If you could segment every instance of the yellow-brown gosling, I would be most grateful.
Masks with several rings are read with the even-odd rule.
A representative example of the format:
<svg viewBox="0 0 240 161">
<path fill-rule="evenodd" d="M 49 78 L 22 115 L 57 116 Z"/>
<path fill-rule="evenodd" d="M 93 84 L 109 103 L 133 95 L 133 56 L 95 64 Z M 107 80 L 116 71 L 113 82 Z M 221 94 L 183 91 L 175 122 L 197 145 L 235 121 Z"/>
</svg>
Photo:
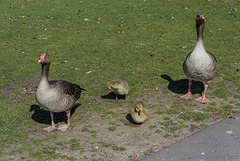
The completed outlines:
<svg viewBox="0 0 240 161">
<path fill-rule="evenodd" d="M 127 95 L 128 94 L 130 90 L 130 86 L 128 85 L 127 81 L 121 78 L 117 79 L 111 81 L 107 83 L 107 88 L 109 89 L 113 89 L 113 90 L 116 95 L 116 102 L 118 102 L 118 95 L 123 95 L 125 96 L 124 101 L 125 103 Z"/>
<path fill-rule="evenodd" d="M 141 100 L 140 100 L 136 102 L 134 107 L 135 108 L 131 109 L 130 114 L 133 120 L 137 123 L 143 123 L 148 117 L 148 109 L 147 111 L 145 103 Z"/>
</svg>

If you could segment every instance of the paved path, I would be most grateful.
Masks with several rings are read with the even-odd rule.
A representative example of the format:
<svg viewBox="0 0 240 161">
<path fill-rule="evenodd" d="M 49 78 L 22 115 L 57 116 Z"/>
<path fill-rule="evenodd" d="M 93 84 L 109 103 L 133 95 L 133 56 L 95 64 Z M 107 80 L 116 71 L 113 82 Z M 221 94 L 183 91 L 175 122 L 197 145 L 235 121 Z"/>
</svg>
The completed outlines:
<svg viewBox="0 0 240 161">
<path fill-rule="evenodd" d="M 141 161 L 240 161 L 240 114 L 236 114 L 207 127 L 201 131 L 183 139 L 182 140 L 163 149 L 147 157 L 142 159 Z"/>
</svg>

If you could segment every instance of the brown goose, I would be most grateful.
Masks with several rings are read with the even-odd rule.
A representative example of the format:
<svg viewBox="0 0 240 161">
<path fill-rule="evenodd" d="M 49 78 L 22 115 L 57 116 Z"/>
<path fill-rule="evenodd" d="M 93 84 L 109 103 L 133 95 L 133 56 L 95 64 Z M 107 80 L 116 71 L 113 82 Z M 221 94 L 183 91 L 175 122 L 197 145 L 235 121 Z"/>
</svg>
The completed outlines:
<svg viewBox="0 0 240 161">
<path fill-rule="evenodd" d="M 124 101 L 126 101 L 127 94 L 129 93 L 130 89 L 129 85 L 128 85 L 127 81 L 121 78 L 117 79 L 111 81 L 107 83 L 107 88 L 109 89 L 113 89 L 115 94 L 116 94 L 116 102 L 118 102 L 118 95 L 125 95 L 125 97 Z"/>
<path fill-rule="evenodd" d="M 50 111 L 51 121 L 51 126 L 43 129 L 49 132 L 55 130 L 57 130 L 66 131 L 70 125 L 70 110 L 74 107 L 76 102 L 80 97 L 83 89 L 79 85 L 70 83 L 70 82 L 58 80 L 48 81 L 48 76 L 50 65 L 50 58 L 48 54 L 46 53 L 40 53 L 40 58 L 38 62 L 41 63 L 42 67 L 42 73 L 40 82 L 36 92 L 36 99 L 40 106 L 44 109 L 48 111 Z M 57 128 L 54 122 L 54 112 L 64 112 L 64 110 L 67 114 L 67 124 L 61 125 Z"/>
<path fill-rule="evenodd" d="M 212 53 L 205 51 L 203 40 L 203 33 L 205 22 L 205 18 L 204 14 L 198 14 L 196 19 L 197 37 L 197 41 L 196 45 L 194 49 L 191 53 L 189 53 L 185 60 L 183 64 L 183 69 L 187 77 L 188 77 L 189 83 L 188 93 L 180 97 L 180 98 L 185 99 L 193 99 L 193 96 L 191 92 L 191 88 L 192 80 L 200 81 L 204 83 L 205 83 L 204 91 L 202 97 L 201 97 L 195 100 L 201 103 L 206 103 L 210 101 L 206 98 L 206 93 L 209 82 L 217 75 L 218 71 L 218 65 L 215 57 Z"/>
</svg>

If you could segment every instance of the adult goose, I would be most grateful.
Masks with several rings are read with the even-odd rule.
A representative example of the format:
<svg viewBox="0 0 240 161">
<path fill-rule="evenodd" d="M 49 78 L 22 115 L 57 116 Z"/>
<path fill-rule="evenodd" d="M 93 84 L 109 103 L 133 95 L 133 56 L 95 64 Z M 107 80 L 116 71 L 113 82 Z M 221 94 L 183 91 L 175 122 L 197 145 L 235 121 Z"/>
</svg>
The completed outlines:
<svg viewBox="0 0 240 161">
<path fill-rule="evenodd" d="M 204 91 L 202 97 L 196 99 L 196 101 L 200 102 L 201 103 L 206 103 L 210 101 L 206 97 L 206 93 L 208 86 L 209 82 L 217 75 L 218 71 L 218 65 L 215 56 L 211 53 L 206 51 L 204 47 L 203 38 L 203 33 L 205 22 L 205 18 L 204 14 L 198 14 L 196 19 L 197 37 L 197 41 L 196 45 L 194 49 L 191 53 L 189 53 L 185 60 L 183 64 L 183 69 L 188 79 L 188 83 L 189 85 L 187 94 L 184 95 L 179 98 L 186 99 L 193 99 L 193 96 L 191 92 L 191 88 L 192 80 L 199 81 L 205 83 Z"/>
<path fill-rule="evenodd" d="M 50 66 L 50 56 L 46 53 L 40 53 L 40 58 L 38 62 L 41 63 L 42 67 L 42 73 L 40 82 L 36 92 L 36 99 L 40 106 L 44 109 L 48 111 L 50 111 L 51 121 L 51 126 L 43 129 L 49 132 L 55 130 L 65 131 L 69 128 L 70 124 L 70 110 L 75 106 L 76 102 L 80 97 L 83 90 L 86 90 L 77 85 L 66 81 L 56 80 L 49 81 L 48 79 L 48 75 Z M 63 112 L 65 111 L 67 115 L 67 124 L 61 125 L 57 128 L 54 122 L 54 112 Z"/>
</svg>

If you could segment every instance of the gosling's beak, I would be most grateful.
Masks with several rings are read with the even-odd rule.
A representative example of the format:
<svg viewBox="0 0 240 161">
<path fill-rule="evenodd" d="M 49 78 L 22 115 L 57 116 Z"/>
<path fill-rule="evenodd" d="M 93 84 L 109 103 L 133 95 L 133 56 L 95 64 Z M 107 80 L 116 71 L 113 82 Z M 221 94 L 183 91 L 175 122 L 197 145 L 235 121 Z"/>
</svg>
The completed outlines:
<svg viewBox="0 0 240 161">
<path fill-rule="evenodd" d="M 138 114 L 141 115 L 142 110 L 140 110 L 139 109 Z"/>
<path fill-rule="evenodd" d="M 39 63 L 43 63 L 45 60 L 44 61 L 44 56 L 40 56 L 40 59 L 38 61 Z"/>
</svg>

